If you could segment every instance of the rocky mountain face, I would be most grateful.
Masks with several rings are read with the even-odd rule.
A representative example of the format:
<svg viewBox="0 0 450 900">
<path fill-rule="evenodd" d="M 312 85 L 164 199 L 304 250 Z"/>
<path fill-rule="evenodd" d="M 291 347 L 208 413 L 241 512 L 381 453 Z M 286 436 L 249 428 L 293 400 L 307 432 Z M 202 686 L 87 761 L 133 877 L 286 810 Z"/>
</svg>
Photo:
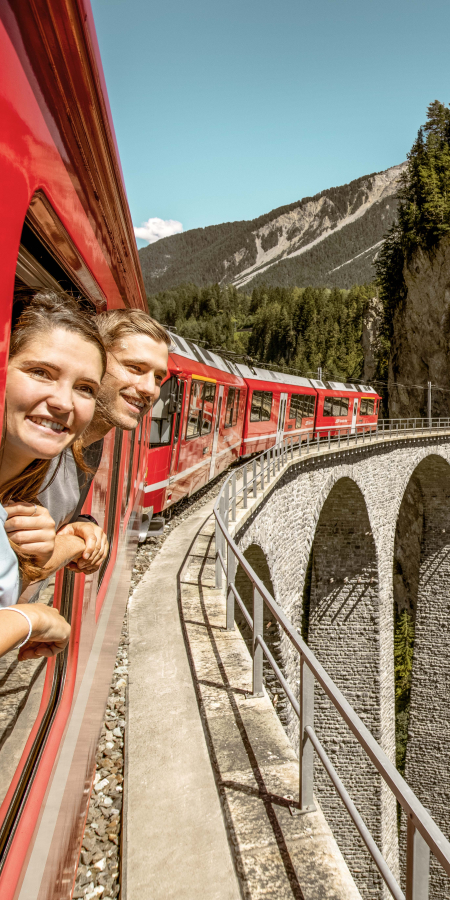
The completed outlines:
<svg viewBox="0 0 450 900">
<path fill-rule="evenodd" d="M 406 417 L 422 417 L 427 415 L 427 382 L 432 381 L 432 417 L 450 417 L 450 238 L 446 236 L 432 253 L 427 253 L 419 249 L 404 269 L 404 277 L 407 289 L 405 300 L 394 313 L 389 372 L 389 413 L 391 418 Z"/>
<path fill-rule="evenodd" d="M 150 293 L 172 288 L 183 282 L 192 282 L 200 286 L 210 283 L 232 284 L 247 291 L 262 283 L 275 286 L 337 286 L 343 288 L 372 280 L 374 276 L 373 262 L 383 241 L 384 235 L 394 220 L 397 208 L 396 193 L 399 176 L 406 163 L 379 173 L 372 174 L 273 211 L 252 221 L 235 222 L 189 231 L 160 240 L 139 251 L 146 289 Z"/>
</svg>

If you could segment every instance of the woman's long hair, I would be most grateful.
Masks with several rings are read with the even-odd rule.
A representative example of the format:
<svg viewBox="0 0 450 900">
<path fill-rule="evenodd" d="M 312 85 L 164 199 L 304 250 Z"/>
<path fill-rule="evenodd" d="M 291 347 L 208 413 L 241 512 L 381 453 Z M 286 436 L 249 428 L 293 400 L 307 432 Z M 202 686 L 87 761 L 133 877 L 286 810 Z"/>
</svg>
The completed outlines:
<svg viewBox="0 0 450 900">
<path fill-rule="evenodd" d="M 56 328 L 61 328 L 69 332 L 75 333 L 96 347 L 100 354 L 102 362 L 102 378 L 106 368 L 106 352 L 93 316 L 83 311 L 77 301 L 64 292 L 50 291 L 33 292 L 28 289 L 15 291 L 15 301 L 21 302 L 22 310 L 12 328 L 9 359 L 13 359 L 25 346 L 39 334 L 45 334 Z M 44 459 L 34 459 L 21 473 L 0 486 L 0 501 L 1 505 L 23 502 L 38 504 L 38 494 L 42 489 L 50 486 L 57 474 L 63 455 L 61 453 L 59 461 L 49 481 L 44 485 L 52 460 Z M 33 557 L 24 553 L 14 542 L 10 541 L 11 546 L 18 558 L 21 571 L 28 581 L 36 581 L 43 577 L 43 573 Z M 83 457 L 82 440 L 78 439 L 72 444 L 71 449 L 77 466 L 86 473 L 91 472 Z M 0 452 L 0 467 L 2 459 L 7 424 L 6 405 Z"/>
</svg>

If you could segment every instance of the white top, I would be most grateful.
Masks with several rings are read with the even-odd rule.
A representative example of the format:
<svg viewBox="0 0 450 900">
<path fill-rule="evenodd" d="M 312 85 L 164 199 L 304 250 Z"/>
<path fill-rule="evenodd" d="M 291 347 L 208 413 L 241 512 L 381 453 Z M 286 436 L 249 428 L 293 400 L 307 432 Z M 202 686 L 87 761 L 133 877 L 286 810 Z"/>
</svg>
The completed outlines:
<svg viewBox="0 0 450 900">
<path fill-rule="evenodd" d="M 0 503 L 0 603 L 0 607 L 6 607 L 16 604 L 20 594 L 20 577 L 17 557 L 9 543 L 7 535 L 3 526 L 7 518 L 7 512 Z"/>
</svg>

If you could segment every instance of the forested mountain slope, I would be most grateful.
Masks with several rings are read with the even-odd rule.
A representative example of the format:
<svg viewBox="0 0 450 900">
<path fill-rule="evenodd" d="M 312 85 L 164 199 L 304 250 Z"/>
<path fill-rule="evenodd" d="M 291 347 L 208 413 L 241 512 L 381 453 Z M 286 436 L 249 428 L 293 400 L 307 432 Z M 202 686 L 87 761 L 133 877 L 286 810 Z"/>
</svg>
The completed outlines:
<svg viewBox="0 0 450 900">
<path fill-rule="evenodd" d="M 139 251 L 146 289 L 151 294 L 188 282 L 201 286 L 213 283 L 228 284 L 247 289 L 263 284 L 275 286 L 337 286 L 349 289 L 353 284 L 371 281 L 374 276 L 373 261 L 380 249 L 384 236 L 394 221 L 397 208 L 395 195 L 405 163 L 382 172 L 362 177 L 346 185 L 325 190 L 317 195 L 277 209 L 254 220 L 229 223 L 192 230 L 160 240 Z"/>
</svg>

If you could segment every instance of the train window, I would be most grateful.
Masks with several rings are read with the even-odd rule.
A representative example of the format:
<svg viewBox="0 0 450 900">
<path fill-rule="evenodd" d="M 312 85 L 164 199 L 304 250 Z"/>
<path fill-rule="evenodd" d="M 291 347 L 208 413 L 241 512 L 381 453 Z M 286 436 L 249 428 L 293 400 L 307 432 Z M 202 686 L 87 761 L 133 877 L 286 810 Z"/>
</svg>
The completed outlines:
<svg viewBox="0 0 450 900">
<path fill-rule="evenodd" d="M 250 421 L 266 421 L 270 420 L 273 397 L 272 392 L 257 391 L 253 391 L 250 416 Z"/>
<path fill-rule="evenodd" d="M 348 416 L 349 398 L 329 397 L 325 397 L 324 400 L 323 415 L 336 417 L 339 416 Z"/>
<path fill-rule="evenodd" d="M 197 436 L 210 433 L 212 429 L 212 422 L 216 385 L 212 383 L 192 380 L 189 409 L 186 431 L 186 439 L 190 439 Z"/>
<path fill-rule="evenodd" d="M 183 406 L 183 402 L 185 382 L 181 380 L 178 385 L 177 398 L 176 418 L 175 422 L 174 439 L 174 445 L 178 442 L 180 431 L 181 418 Z"/>
<path fill-rule="evenodd" d="M 360 405 L 360 415 L 373 415 L 374 413 L 375 401 L 372 399 L 362 398 Z"/>
<path fill-rule="evenodd" d="M 177 380 L 173 376 L 162 385 L 159 400 L 153 405 L 150 433 L 150 443 L 151 447 L 155 447 L 169 444 L 171 440 L 173 419 L 173 414 L 176 408 L 177 386 Z"/>
<path fill-rule="evenodd" d="M 289 419 L 296 419 L 296 427 L 301 427 L 303 417 L 311 417 L 314 415 L 315 403 L 315 395 L 292 394 L 289 413 Z"/>
<path fill-rule="evenodd" d="M 235 401 L 234 406 L 233 419 L 232 424 L 235 425 L 237 424 L 238 416 L 239 412 L 240 396 L 240 390 L 236 390 L 235 393 Z"/>
<path fill-rule="evenodd" d="M 99 571 L 98 588 L 99 590 L 108 565 L 112 550 L 116 520 L 116 511 L 119 481 L 120 464 L 123 436 L 122 429 L 116 428 L 115 432 L 113 456 L 111 472 L 112 472 L 111 478 L 108 507 L 108 514 L 106 532 L 109 544 L 109 549 L 107 557 L 102 564 Z"/>
<path fill-rule="evenodd" d="M 225 428 L 230 427 L 234 424 L 233 419 L 236 389 L 231 387 L 228 389 L 227 402 L 225 416 Z"/>
</svg>

